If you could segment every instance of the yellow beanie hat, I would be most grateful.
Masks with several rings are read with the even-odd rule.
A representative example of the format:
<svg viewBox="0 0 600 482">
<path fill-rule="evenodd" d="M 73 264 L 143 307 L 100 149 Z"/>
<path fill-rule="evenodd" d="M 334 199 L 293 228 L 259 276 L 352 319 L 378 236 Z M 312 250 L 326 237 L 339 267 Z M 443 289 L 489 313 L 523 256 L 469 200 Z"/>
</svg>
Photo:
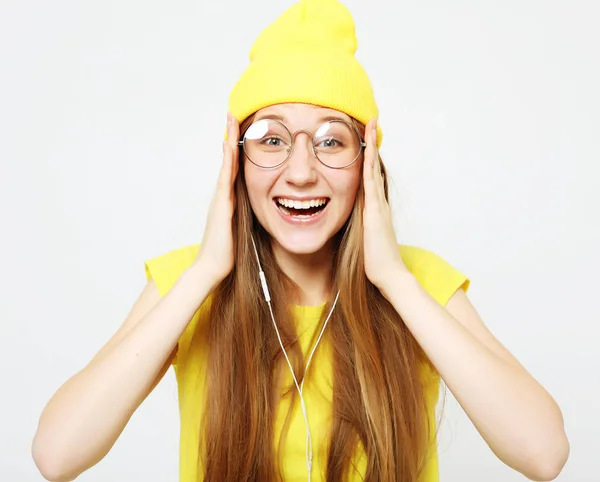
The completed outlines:
<svg viewBox="0 0 600 482">
<path fill-rule="evenodd" d="M 354 21 L 348 9 L 336 0 L 301 0 L 286 11 L 259 35 L 250 50 L 250 64 L 243 73 L 230 94 L 228 110 L 240 122 L 258 110 L 274 104 L 295 102 L 313 104 L 341 111 L 365 124 L 378 114 L 372 86 L 364 69 L 354 56 L 357 46 Z M 382 134 L 378 125 L 377 145 L 381 146 Z"/>
</svg>

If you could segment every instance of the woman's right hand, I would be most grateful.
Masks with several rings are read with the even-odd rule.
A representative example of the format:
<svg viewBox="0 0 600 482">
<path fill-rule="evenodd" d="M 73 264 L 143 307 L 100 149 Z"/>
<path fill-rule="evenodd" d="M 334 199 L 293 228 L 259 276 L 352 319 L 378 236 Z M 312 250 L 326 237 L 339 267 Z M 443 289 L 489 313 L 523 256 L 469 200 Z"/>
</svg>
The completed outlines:
<svg viewBox="0 0 600 482">
<path fill-rule="evenodd" d="M 215 286 L 225 278 L 231 271 L 234 265 L 234 247 L 232 222 L 236 204 L 235 193 L 235 181 L 238 171 L 239 149 L 238 145 L 239 135 L 239 125 L 236 118 L 228 112 L 227 117 L 227 139 L 223 143 L 223 160 L 217 183 L 217 187 L 210 204 L 205 228 L 199 252 L 194 264 L 200 266 L 204 276 L 209 276 Z"/>
</svg>

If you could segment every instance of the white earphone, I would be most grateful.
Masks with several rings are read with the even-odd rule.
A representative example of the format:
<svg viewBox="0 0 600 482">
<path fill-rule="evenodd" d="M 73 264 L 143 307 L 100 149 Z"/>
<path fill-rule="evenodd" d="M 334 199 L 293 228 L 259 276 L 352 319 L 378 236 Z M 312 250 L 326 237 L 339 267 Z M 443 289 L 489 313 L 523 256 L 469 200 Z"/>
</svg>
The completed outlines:
<svg viewBox="0 0 600 482">
<path fill-rule="evenodd" d="M 303 396 L 303 387 L 311 360 L 322 337 L 329 320 L 337 302 L 340 292 L 337 293 L 329 313 L 324 323 L 320 333 L 312 349 L 307 361 L 302 382 L 299 385 L 297 380 L 290 361 L 284 348 L 278 328 L 276 324 L 271 304 L 271 300 L 265 276 L 262 268 L 253 236 L 251 236 L 253 246 L 259 268 L 259 276 L 263 292 L 270 311 L 271 317 L 277 336 L 280 346 L 286 360 L 298 393 L 299 393 L 302 413 L 305 421 L 307 434 L 306 447 L 306 462 L 308 474 L 308 482 L 311 480 L 312 463 L 313 455 L 312 441 L 305 402 Z"/>
</svg>

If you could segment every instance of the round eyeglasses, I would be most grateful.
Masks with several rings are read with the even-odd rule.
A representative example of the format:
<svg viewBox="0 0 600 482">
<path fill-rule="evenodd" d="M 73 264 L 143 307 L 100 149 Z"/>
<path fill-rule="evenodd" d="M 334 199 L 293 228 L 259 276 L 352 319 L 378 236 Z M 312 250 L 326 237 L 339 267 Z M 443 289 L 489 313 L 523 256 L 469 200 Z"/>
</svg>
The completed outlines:
<svg viewBox="0 0 600 482">
<path fill-rule="evenodd" d="M 262 119 L 253 123 L 246 131 L 242 140 L 237 143 L 243 148 L 245 156 L 256 166 L 264 168 L 275 168 L 280 166 L 291 156 L 294 146 L 295 136 L 302 131 L 312 139 L 312 149 L 315 156 L 322 164 L 333 169 L 341 169 L 349 166 L 357 160 L 366 144 L 361 137 L 356 127 L 352 124 L 341 119 L 331 120 L 324 123 L 318 128 L 314 135 L 305 130 L 299 130 L 292 134 L 284 124 L 274 119 Z"/>
</svg>

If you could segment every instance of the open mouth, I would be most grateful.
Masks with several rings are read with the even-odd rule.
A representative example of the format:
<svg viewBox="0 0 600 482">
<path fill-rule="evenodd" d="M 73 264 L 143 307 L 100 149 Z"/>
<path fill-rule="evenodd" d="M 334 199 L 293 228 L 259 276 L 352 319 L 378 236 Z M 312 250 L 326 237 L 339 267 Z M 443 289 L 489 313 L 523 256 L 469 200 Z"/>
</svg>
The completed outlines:
<svg viewBox="0 0 600 482">
<path fill-rule="evenodd" d="M 309 218 L 318 214 L 325 209 L 329 201 L 329 198 L 317 198 L 309 200 L 300 201 L 283 198 L 277 197 L 279 198 L 274 198 L 275 203 L 279 210 L 285 215 L 289 216 Z"/>
</svg>

